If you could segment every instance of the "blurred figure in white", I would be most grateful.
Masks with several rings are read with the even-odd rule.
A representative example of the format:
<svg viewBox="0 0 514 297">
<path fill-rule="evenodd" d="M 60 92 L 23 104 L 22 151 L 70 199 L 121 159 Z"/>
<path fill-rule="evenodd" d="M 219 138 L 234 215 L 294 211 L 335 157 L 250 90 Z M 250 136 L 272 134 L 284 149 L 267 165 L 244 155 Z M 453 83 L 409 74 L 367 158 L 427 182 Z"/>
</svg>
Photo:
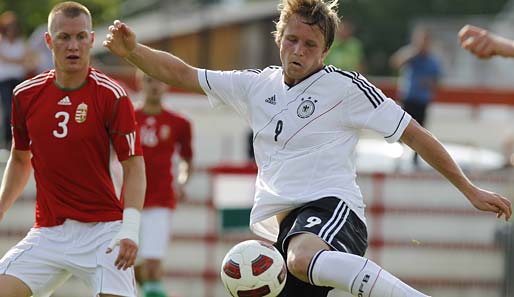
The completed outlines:
<svg viewBox="0 0 514 297">
<path fill-rule="evenodd" d="M 29 51 L 25 41 L 21 35 L 20 28 L 17 15 L 11 11 L 6 11 L 0 15 L 0 92 L 3 121 L 2 122 L 2 127 L 4 139 L 4 146 L 9 149 L 11 145 L 11 110 L 12 92 L 15 86 L 22 82 L 27 74 L 26 68 Z"/>
</svg>

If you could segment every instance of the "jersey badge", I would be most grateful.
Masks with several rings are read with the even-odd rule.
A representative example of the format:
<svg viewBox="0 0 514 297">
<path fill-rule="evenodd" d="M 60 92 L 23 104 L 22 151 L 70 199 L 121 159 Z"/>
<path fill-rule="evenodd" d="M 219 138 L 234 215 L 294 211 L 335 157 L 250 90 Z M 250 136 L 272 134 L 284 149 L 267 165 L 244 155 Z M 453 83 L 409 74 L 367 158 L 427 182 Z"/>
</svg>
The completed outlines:
<svg viewBox="0 0 514 297">
<path fill-rule="evenodd" d="M 314 112 L 315 110 L 315 103 L 317 103 L 317 100 L 311 101 L 312 97 L 308 97 L 307 99 L 303 98 L 301 99 L 302 101 L 298 107 L 297 110 L 297 116 L 303 119 L 310 117 Z"/>
<path fill-rule="evenodd" d="M 82 103 L 77 107 L 75 115 L 75 121 L 78 123 L 83 123 L 86 121 L 87 115 L 88 106 L 84 103 Z"/>
<path fill-rule="evenodd" d="M 274 95 L 270 97 L 266 99 L 265 98 L 265 102 L 270 103 L 268 104 L 276 105 L 276 95 Z"/>
<path fill-rule="evenodd" d="M 150 126 L 154 126 L 156 122 L 156 121 L 155 117 L 151 116 L 149 117 L 147 117 L 146 120 L 146 125 Z"/>
<path fill-rule="evenodd" d="M 160 139 L 165 140 L 169 138 L 171 133 L 171 129 L 170 126 L 166 125 L 162 125 L 160 128 L 159 135 Z"/>
<path fill-rule="evenodd" d="M 59 105 L 67 106 L 72 105 L 72 103 L 69 97 L 67 96 L 66 96 L 56 103 Z"/>
</svg>

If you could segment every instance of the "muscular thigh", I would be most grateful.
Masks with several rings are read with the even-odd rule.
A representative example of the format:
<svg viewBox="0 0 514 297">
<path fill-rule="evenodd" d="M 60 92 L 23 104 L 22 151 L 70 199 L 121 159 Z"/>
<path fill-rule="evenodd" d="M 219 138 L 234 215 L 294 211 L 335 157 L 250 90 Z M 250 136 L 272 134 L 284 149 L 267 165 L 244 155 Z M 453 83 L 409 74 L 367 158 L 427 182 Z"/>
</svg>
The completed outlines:
<svg viewBox="0 0 514 297">
<path fill-rule="evenodd" d="M 301 238 L 294 235 L 309 233 L 316 236 L 324 242 L 321 246 L 327 246 L 331 249 L 363 256 L 367 247 L 367 233 L 365 224 L 359 219 L 355 213 L 348 208 L 344 201 L 334 197 L 326 197 L 310 203 L 292 211 L 281 223 L 278 239 L 275 245 L 286 260 L 286 254 L 292 238 Z M 318 287 L 302 281 L 301 281 L 288 272 L 286 285 L 279 297 L 325 297 L 332 288 L 324 287 Z M 318 247 L 317 241 L 307 240 L 311 243 L 314 242 Z M 300 243 L 294 242 L 295 246 Z M 310 236 L 301 236 L 307 238 Z"/>
<path fill-rule="evenodd" d="M 68 279 L 70 275 L 65 269 L 63 263 L 63 251 L 51 240 L 60 228 L 32 228 L 25 238 L 7 252 L 0 261 L 0 274 L 2 277 L 0 288 L 4 288 L 4 282 L 8 283 L 9 288 L 13 288 L 17 291 L 24 286 L 37 297 L 42 296 L 47 296 L 52 293 L 55 289 Z M 19 296 L 14 294 L 6 296 Z M 24 297 L 24 292 L 19 295 Z"/>
</svg>

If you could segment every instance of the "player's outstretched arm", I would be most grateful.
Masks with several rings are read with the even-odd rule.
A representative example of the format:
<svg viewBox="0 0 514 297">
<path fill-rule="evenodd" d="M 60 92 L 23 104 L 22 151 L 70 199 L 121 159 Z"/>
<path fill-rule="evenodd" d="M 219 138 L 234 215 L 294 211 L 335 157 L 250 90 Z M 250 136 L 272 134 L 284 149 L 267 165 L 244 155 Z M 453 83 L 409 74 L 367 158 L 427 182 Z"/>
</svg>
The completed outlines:
<svg viewBox="0 0 514 297">
<path fill-rule="evenodd" d="M 15 150 L 13 147 L 5 170 L 0 188 L 0 220 L 2 219 L 4 214 L 21 194 L 29 178 L 31 171 L 30 151 Z"/>
<path fill-rule="evenodd" d="M 493 212 L 497 214 L 498 218 L 505 214 L 505 220 L 509 220 L 512 213 L 512 206 L 510 201 L 506 198 L 498 194 L 481 189 L 474 185 L 464 174 L 461 169 L 456 163 L 443 146 L 430 132 L 419 125 L 415 120 L 411 120 L 401 138 L 402 141 L 414 150 L 430 165 L 444 176 L 463 193 L 472 204 L 479 210 Z"/>
<path fill-rule="evenodd" d="M 470 25 L 466 25 L 458 33 L 459 40 L 461 47 L 469 51 L 481 59 L 487 59 L 497 55 L 507 57 L 514 57 L 514 41 L 492 33 L 485 29 Z"/>
<path fill-rule="evenodd" d="M 204 93 L 199 83 L 197 75 L 197 69 L 189 65 L 174 55 L 145 46 L 137 42 L 135 33 L 125 24 L 117 20 L 109 28 L 110 34 L 107 35 L 103 45 L 109 49 L 114 54 L 124 58 L 147 74 L 172 86 L 182 89 L 202 94 Z"/>
<path fill-rule="evenodd" d="M 119 244 L 120 248 L 115 264 L 116 268 L 125 270 L 134 265 L 138 251 L 140 220 L 140 212 L 143 207 L 146 188 L 146 178 L 143 157 L 139 156 L 133 156 L 122 162 L 123 172 L 124 204 L 125 208 L 123 214 L 123 221 L 121 229 L 111 242 L 106 252 L 111 253 L 114 247 Z"/>
</svg>

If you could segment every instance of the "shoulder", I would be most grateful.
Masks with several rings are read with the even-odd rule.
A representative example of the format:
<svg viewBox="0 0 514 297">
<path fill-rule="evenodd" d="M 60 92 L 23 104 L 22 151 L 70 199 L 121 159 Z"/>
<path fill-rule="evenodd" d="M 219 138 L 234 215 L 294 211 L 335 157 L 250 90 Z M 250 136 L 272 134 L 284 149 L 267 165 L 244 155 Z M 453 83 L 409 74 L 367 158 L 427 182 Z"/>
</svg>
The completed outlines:
<svg viewBox="0 0 514 297">
<path fill-rule="evenodd" d="M 282 67 L 278 66 L 268 66 L 268 67 L 261 69 L 248 69 L 238 70 L 239 73 L 245 74 L 251 77 L 258 78 L 262 78 L 272 76 L 278 74 L 282 75 Z"/>
<path fill-rule="evenodd" d="M 323 71 L 327 74 L 326 76 L 328 79 L 335 80 L 340 83 L 350 85 L 355 82 L 355 81 L 360 79 L 364 79 L 364 77 L 359 73 L 355 71 L 345 71 L 332 65 L 326 65 L 323 67 Z"/>
<path fill-rule="evenodd" d="M 18 97 L 21 96 L 33 94 L 37 93 L 48 84 L 53 82 L 55 75 L 55 70 L 49 70 L 42 73 L 24 81 L 16 86 L 13 91 L 14 96 Z"/>
<path fill-rule="evenodd" d="M 120 83 L 108 76 L 102 72 L 94 68 L 91 68 L 88 77 L 96 86 L 108 94 L 112 95 L 117 99 L 124 97 L 128 97 L 127 93 Z"/>
</svg>

